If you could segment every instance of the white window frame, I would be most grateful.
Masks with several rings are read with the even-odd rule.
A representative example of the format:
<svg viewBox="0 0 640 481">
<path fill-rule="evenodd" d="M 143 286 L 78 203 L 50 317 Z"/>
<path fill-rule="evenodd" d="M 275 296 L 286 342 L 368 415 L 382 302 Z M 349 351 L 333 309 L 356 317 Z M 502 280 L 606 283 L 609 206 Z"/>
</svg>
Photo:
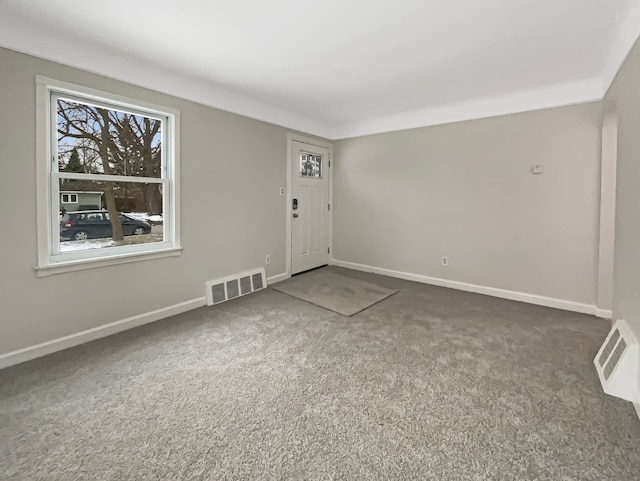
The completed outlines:
<svg viewBox="0 0 640 481">
<path fill-rule="evenodd" d="M 78 194 L 76 193 L 68 193 L 64 192 L 60 194 L 61 198 L 60 202 L 62 203 L 69 204 L 77 204 L 78 202 Z M 66 195 L 67 197 L 67 201 L 64 200 Z M 74 198 L 75 196 L 75 200 L 71 200 L 73 196 Z"/>
<path fill-rule="evenodd" d="M 179 140 L 180 112 L 177 110 L 41 76 L 36 76 L 37 108 L 37 217 L 38 261 L 36 270 L 39 277 L 65 272 L 170 256 L 180 255 L 182 249 L 180 244 L 179 173 Z M 58 96 L 87 102 L 91 104 L 161 119 L 163 123 L 162 130 L 162 176 L 158 179 L 136 178 L 137 183 L 149 181 L 163 185 L 163 242 L 85 250 L 60 254 L 59 245 L 59 202 L 61 198 L 58 179 L 70 177 L 106 181 L 121 181 L 127 177 L 114 175 L 94 174 L 69 174 L 58 171 L 57 144 L 57 118 L 56 101 Z"/>
</svg>

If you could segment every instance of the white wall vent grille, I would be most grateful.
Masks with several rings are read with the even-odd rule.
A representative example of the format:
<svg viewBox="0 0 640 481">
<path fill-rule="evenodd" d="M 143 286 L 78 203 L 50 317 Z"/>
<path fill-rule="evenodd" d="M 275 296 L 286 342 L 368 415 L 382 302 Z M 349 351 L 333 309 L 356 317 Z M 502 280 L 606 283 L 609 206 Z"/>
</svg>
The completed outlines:
<svg viewBox="0 0 640 481">
<path fill-rule="evenodd" d="M 607 341 L 604 346 L 599 357 L 599 364 L 601 368 L 604 367 L 605 363 L 609 358 L 620 337 L 620 332 L 618 329 L 614 329 L 611 335 L 609 336 Z"/>
<path fill-rule="evenodd" d="M 265 270 L 262 268 L 212 281 L 207 281 L 205 285 L 207 304 L 209 306 L 221 303 L 265 288 L 266 282 Z"/>
<path fill-rule="evenodd" d="M 239 292 L 238 279 L 232 279 L 234 280 L 227 281 L 226 284 L 227 297 L 228 299 L 232 299 L 237 297 L 240 295 Z"/>
<path fill-rule="evenodd" d="M 208 287 L 208 305 L 210 305 L 225 301 L 226 299 L 226 292 L 224 284 L 215 284 Z"/>
<path fill-rule="evenodd" d="M 244 295 L 252 292 L 253 288 L 250 276 L 246 276 L 239 279 L 240 287 L 240 295 Z M 260 288 L 261 286 L 257 287 Z"/>
<path fill-rule="evenodd" d="M 251 275 L 254 288 L 254 290 L 261 289 L 265 287 L 266 287 L 265 277 L 264 270 L 261 275 L 258 273 Z"/>
<path fill-rule="evenodd" d="M 604 391 L 608 394 L 633 402 L 637 402 L 637 394 L 640 390 L 640 348 L 636 337 L 631 328 L 625 321 L 619 320 L 614 325 L 595 358 L 594 363 Z"/>
</svg>

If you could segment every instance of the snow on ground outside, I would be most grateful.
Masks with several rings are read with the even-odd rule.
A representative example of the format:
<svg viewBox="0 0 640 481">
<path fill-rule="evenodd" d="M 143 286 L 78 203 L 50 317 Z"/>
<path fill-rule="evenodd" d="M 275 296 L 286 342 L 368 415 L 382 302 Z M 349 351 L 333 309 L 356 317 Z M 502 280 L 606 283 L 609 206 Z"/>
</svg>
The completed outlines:
<svg viewBox="0 0 640 481">
<path fill-rule="evenodd" d="M 136 236 L 127 236 L 121 241 L 114 241 L 110 238 L 95 239 L 91 239 L 79 241 L 70 241 L 60 242 L 60 252 L 64 253 L 87 250 L 109 247 L 157 242 L 163 242 L 163 237 L 162 233 L 153 233 L 149 234 Z"/>
<path fill-rule="evenodd" d="M 149 215 L 148 213 L 138 212 L 128 212 L 124 214 L 135 219 L 147 222 L 159 223 L 163 222 L 163 215 Z"/>
<path fill-rule="evenodd" d="M 76 241 L 69 241 L 60 243 L 60 249 L 61 253 L 76 251 L 87 250 L 99 248 L 115 246 L 117 244 L 111 239 L 88 239 L 90 240 Z"/>
</svg>

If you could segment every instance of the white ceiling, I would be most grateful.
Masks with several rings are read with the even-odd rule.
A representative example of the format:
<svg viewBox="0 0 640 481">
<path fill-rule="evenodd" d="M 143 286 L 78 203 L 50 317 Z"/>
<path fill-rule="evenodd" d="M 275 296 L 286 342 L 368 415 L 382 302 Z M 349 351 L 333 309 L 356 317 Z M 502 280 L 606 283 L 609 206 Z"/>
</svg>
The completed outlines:
<svg viewBox="0 0 640 481">
<path fill-rule="evenodd" d="M 329 138 L 339 138 L 601 99 L 622 61 L 640 33 L 640 0 L 183 0 L 178 2 L 161 0 L 0 0 L 0 45 L 231 111 Z"/>
</svg>

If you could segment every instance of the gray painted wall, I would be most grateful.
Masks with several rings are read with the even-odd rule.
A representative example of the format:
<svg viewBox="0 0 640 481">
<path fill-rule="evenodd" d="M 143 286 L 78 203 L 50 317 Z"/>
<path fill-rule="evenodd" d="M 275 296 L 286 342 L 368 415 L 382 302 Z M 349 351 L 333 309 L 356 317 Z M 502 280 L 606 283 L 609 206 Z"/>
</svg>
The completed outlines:
<svg viewBox="0 0 640 481">
<path fill-rule="evenodd" d="M 204 281 L 264 265 L 265 254 L 272 254 L 272 262 L 267 270 L 268 276 L 285 272 L 285 197 L 279 196 L 279 188 L 286 185 L 286 129 L 242 117 L 5 49 L 0 50 L 0 203 L 4 208 L 0 277 L 0 354 L 204 296 Z M 145 261 L 38 278 L 33 268 L 36 264 L 36 97 L 35 78 L 37 74 L 179 109 L 181 113 L 181 217 L 183 254 L 179 257 Z"/>
<path fill-rule="evenodd" d="M 343 140 L 335 143 L 334 200 L 334 256 L 339 260 L 427 276 L 544 296 L 592 305 L 596 304 L 600 173 L 601 102 Z M 531 175 L 532 164 L 545 164 L 544 175 Z M 441 266 L 441 256 L 449 256 L 449 267 Z"/>
<path fill-rule="evenodd" d="M 285 271 L 285 200 L 277 190 L 286 183 L 286 129 L 232 114 L 8 50 L 0 49 L 0 197 L 13 234 L 3 236 L 0 265 L 0 354 L 200 297 L 206 280 L 263 265 L 265 253 L 273 255 L 268 276 Z M 594 304 L 596 291 L 601 104 L 595 103 L 345 140 L 336 144 L 334 182 L 334 252 L 336 259 L 463 282 Z M 181 109 L 182 242 L 185 252 L 180 256 L 37 278 L 32 267 L 36 264 L 35 119 L 35 78 L 37 74 Z M 640 123 L 640 99 L 629 87 L 640 74 L 637 47 L 610 95 L 634 96 L 621 118 L 628 126 L 620 132 L 627 166 L 620 170 L 619 214 L 616 265 L 617 311 L 620 316 L 639 318 L 640 305 L 632 287 L 638 284 L 640 261 L 635 253 L 640 228 L 627 226 L 638 207 L 637 181 L 640 173 L 632 152 L 638 152 L 640 137 L 631 133 Z M 541 177 L 529 174 L 531 164 L 545 164 L 546 172 Z M 441 255 L 449 255 L 450 267 L 440 266 Z"/>
<path fill-rule="evenodd" d="M 629 55 L 605 98 L 605 106 L 609 107 L 610 102 L 615 102 L 618 118 L 618 149 L 615 240 L 614 271 L 614 318 L 626 320 L 634 326 L 636 331 L 640 333 L 640 88 L 640 44 L 636 44 Z"/>
</svg>

